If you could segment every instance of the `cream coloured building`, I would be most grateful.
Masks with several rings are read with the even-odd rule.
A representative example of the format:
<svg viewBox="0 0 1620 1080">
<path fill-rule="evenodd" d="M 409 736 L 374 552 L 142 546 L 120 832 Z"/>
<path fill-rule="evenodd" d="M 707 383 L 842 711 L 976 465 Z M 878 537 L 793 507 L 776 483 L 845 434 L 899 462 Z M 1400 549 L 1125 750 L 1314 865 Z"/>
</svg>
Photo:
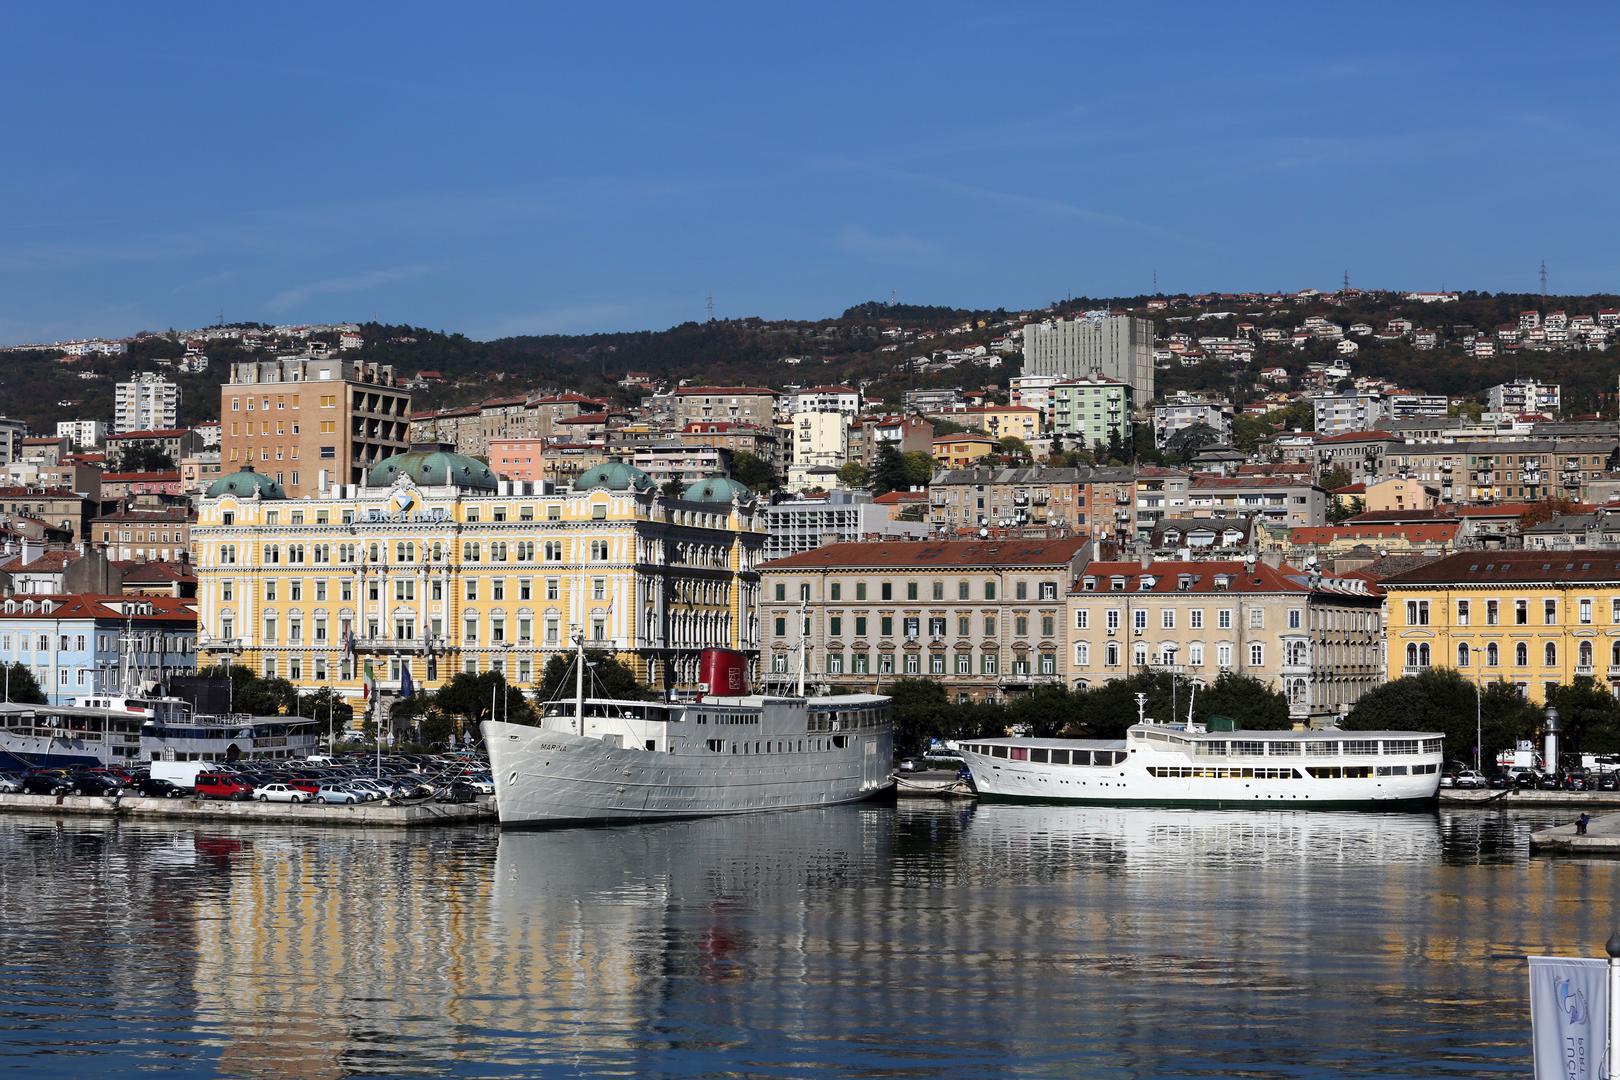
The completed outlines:
<svg viewBox="0 0 1620 1080">
<path fill-rule="evenodd" d="M 365 662 L 372 662 L 382 699 L 398 693 L 406 669 L 418 690 L 433 690 L 458 672 L 501 671 L 517 686 L 534 684 L 549 658 L 571 648 L 571 636 L 582 632 L 589 646 L 612 652 L 658 690 L 695 688 L 700 650 L 713 645 L 740 649 L 757 662 L 758 557 L 766 532 L 752 495 L 728 479 L 708 479 L 689 486 L 681 499 L 664 499 L 648 476 L 616 459 L 587 470 L 567 489 L 501 480 L 481 462 L 429 446 L 387 458 L 371 467 L 363 484 L 330 486 L 311 498 L 288 499 L 272 479 L 248 469 L 219 479 L 202 498 L 194 536 L 201 632 L 200 665 L 230 661 L 309 690 L 329 685 L 351 699 L 361 696 Z"/>
<path fill-rule="evenodd" d="M 1091 562 L 1080 572 L 1069 595 L 1067 675 L 1071 686 L 1088 686 L 1170 667 L 1208 685 L 1225 672 L 1253 676 L 1285 694 L 1295 723 L 1320 726 L 1348 711 L 1363 694 L 1383 682 L 1383 638 L 1380 631 L 1381 599 L 1361 579 L 1324 577 L 1260 562 L 1239 560 Z"/>
</svg>

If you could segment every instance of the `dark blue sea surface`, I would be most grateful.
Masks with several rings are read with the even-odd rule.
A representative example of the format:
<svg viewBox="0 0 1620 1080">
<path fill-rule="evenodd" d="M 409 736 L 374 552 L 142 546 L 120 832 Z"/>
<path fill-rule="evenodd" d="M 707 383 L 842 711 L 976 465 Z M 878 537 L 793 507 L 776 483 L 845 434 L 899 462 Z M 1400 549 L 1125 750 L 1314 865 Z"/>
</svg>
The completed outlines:
<svg viewBox="0 0 1620 1080">
<path fill-rule="evenodd" d="M 500 835 L 495 829 L 373 832 L 255 826 L 227 829 L 17 816 L 0 818 L 0 1073 L 37 1076 L 452 1077 L 1401 1077 L 1529 1075 L 1525 954 L 1598 954 L 1613 927 L 1620 862 L 1529 858 L 1527 829 L 1554 816 L 1447 810 L 1436 817 L 932 805 L 860 807 L 645 826 Z"/>
</svg>

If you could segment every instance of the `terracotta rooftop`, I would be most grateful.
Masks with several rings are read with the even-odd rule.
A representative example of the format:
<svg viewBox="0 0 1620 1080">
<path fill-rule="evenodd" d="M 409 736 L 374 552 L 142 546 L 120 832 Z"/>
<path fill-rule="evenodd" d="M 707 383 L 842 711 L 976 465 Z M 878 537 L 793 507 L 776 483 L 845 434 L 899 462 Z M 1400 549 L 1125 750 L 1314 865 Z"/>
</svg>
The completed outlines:
<svg viewBox="0 0 1620 1080">
<path fill-rule="evenodd" d="M 1620 551 L 1581 550 L 1572 552 L 1496 551 L 1473 551 L 1458 553 L 1438 559 L 1421 567 L 1385 578 L 1385 584 L 1390 587 L 1456 584 L 1463 585 L 1529 584 L 1555 585 L 1568 582 L 1589 583 L 1620 583 Z"/>
<path fill-rule="evenodd" d="M 768 388 L 748 386 L 737 386 L 733 387 L 719 386 L 687 386 L 676 389 L 675 394 L 682 396 L 698 395 L 711 396 L 723 395 L 745 396 L 769 395 L 773 397 L 777 396 L 777 391 Z"/>
<path fill-rule="evenodd" d="M 122 621 L 180 623 L 195 626 L 197 618 L 195 599 L 160 596 L 142 597 L 83 595 L 10 597 L 0 609 L 0 619 L 57 619 L 90 618 Z M 150 605 L 151 614 L 136 614 L 142 605 Z M 34 611 L 23 611 L 24 604 L 31 601 Z M 48 601 L 54 610 L 43 610 Z"/>
<path fill-rule="evenodd" d="M 1154 561 L 1145 568 L 1139 560 L 1125 561 L 1094 561 L 1086 566 L 1070 591 L 1074 595 L 1118 593 L 1180 594 L 1241 593 L 1294 593 L 1304 595 L 1313 592 L 1307 573 L 1285 565 L 1276 568 L 1260 561 L 1251 565 L 1241 560 Z M 1328 591 L 1357 594 L 1364 586 L 1340 584 L 1342 578 L 1328 577 L 1322 579 L 1321 587 Z M 1115 579 L 1121 579 L 1122 588 L 1114 588 Z M 1084 587 L 1092 579 L 1093 588 Z"/>
<path fill-rule="evenodd" d="M 1290 541 L 1295 544 L 1327 544 L 1344 540 L 1372 540 L 1398 538 L 1413 543 L 1441 543 L 1454 541 L 1461 527 L 1461 522 L 1446 523 L 1391 524 L 1350 524 L 1296 527 L 1289 531 Z"/>
</svg>

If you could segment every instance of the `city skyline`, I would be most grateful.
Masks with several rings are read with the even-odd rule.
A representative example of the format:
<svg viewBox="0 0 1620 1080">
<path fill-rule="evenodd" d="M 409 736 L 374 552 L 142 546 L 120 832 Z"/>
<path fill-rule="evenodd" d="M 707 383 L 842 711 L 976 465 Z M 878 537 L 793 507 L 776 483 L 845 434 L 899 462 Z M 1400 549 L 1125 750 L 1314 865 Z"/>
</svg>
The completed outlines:
<svg viewBox="0 0 1620 1080">
<path fill-rule="evenodd" d="M 245 320 L 316 322 L 372 318 L 462 331 L 473 337 L 657 328 L 715 315 L 820 318 L 868 298 L 977 307 L 1035 308 L 1065 296 L 1190 292 L 1332 288 L 1346 270 L 1364 287 L 1535 292 L 1543 259 L 1555 294 L 1603 292 L 1617 225 L 1583 208 L 1602 205 L 1617 146 L 1602 124 L 1617 83 L 1612 40 L 1602 35 L 1525 34 L 1522 8 L 1370 9 L 1355 29 L 1326 14 L 1286 8 L 1207 26 L 1190 6 L 1080 20 L 1063 7 L 762 13 L 743 7 L 480 13 L 454 24 L 424 6 L 397 8 L 385 23 L 358 12 L 172 11 L 159 19 L 118 9 L 18 12 L 15 40 L 31 42 L 0 78 L 17 102 L 7 147 L 25 163 L 0 182 L 0 341 L 11 343 Z M 1609 11 L 1593 6 L 1560 20 L 1561 29 L 1604 22 Z"/>
</svg>

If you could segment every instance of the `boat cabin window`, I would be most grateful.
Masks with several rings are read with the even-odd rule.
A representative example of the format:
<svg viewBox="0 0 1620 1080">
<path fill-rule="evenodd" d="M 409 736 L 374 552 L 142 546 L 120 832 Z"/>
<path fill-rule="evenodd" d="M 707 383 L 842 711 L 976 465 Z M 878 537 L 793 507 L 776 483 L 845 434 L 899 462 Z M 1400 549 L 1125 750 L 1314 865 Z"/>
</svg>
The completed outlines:
<svg viewBox="0 0 1620 1080">
<path fill-rule="evenodd" d="M 1030 750 L 1029 761 L 1036 763 L 1049 763 L 1049 752 L 1047 748 L 1034 748 Z"/>
</svg>

